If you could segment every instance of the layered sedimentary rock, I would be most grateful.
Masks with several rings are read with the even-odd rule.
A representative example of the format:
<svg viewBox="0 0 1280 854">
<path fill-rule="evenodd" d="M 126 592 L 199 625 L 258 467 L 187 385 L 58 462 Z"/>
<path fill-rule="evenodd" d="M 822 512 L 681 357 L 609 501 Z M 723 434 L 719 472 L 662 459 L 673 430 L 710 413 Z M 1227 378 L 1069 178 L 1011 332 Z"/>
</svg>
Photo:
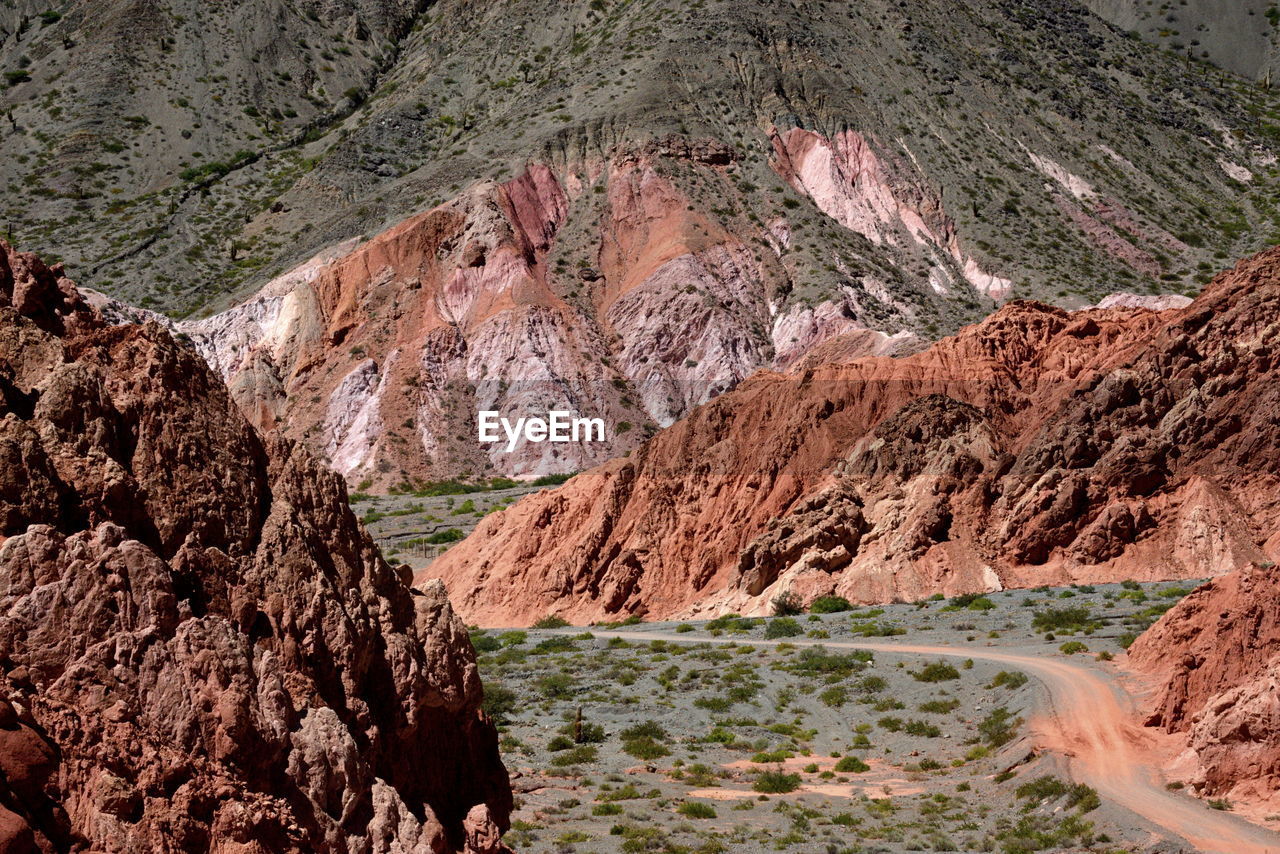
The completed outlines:
<svg viewBox="0 0 1280 854">
<path fill-rule="evenodd" d="M 1157 677 L 1162 685 L 1153 698 L 1147 724 L 1184 734 L 1198 761 L 1198 771 L 1192 782 L 1204 795 L 1275 802 L 1280 773 L 1280 575 L 1270 562 L 1251 566 L 1208 583 L 1181 601 L 1130 646 L 1129 659 L 1136 667 Z"/>
<path fill-rule="evenodd" d="M 1274 460 L 1280 444 L 1280 384 L 1273 355 L 1280 323 L 1280 250 L 1271 250 L 1220 276 L 1190 305 L 1161 312 L 1129 307 L 1068 312 L 1020 300 L 923 352 L 901 358 L 868 358 L 781 374 L 764 371 L 664 431 L 632 453 L 494 515 L 429 569 L 445 580 L 467 619 L 503 624 L 528 621 L 550 611 L 581 620 L 634 612 L 663 616 L 728 609 L 763 611 L 784 590 L 809 598 L 830 592 L 872 602 L 1050 583 L 1215 576 L 1266 557 L 1280 518 Z"/>
<path fill-rule="evenodd" d="M 824 301 L 787 301 L 797 259 L 788 257 L 790 226 L 780 217 L 768 229 L 769 240 L 725 226 L 688 187 L 709 181 L 723 203 L 735 196 L 735 151 L 720 143 L 673 138 L 607 157 L 554 168 L 535 162 L 514 180 L 478 183 L 458 197 L 362 243 L 337 246 L 273 282 L 251 300 L 220 315 L 179 326 L 227 381 L 237 402 L 255 424 L 303 439 L 347 478 L 385 487 L 424 478 L 482 474 L 529 475 L 580 470 L 618 455 L 762 367 L 786 368 L 828 341 L 847 355 L 891 353 L 914 347 L 919 310 L 891 296 L 886 285 L 868 272 Z M 894 209 L 872 225 L 849 221 L 906 259 L 929 259 L 940 282 L 995 298 L 1006 293 L 980 277 L 968 282 L 950 221 L 918 183 L 876 172 L 875 198 Z M 605 420 L 606 441 L 558 445 L 521 442 L 514 451 L 477 442 L 477 411 L 492 410 L 514 419 L 557 409 Z M 860 176 L 836 172 L 820 186 L 823 200 L 861 198 Z M 924 197 L 951 250 L 938 249 L 915 209 L 916 196 Z M 798 152 L 780 170 L 806 162 Z M 864 143 L 863 160 L 879 163 Z"/>
<path fill-rule="evenodd" d="M 439 585 L 412 594 L 350 513 L 341 479 L 316 463 L 304 447 L 277 436 L 265 441 L 252 429 L 198 353 L 155 323 L 108 325 L 60 272 L 0 243 L 0 692 L 0 849 L 7 851 L 85 850 L 131 852 L 172 850 L 337 852 L 498 851 L 512 801 L 492 726 L 481 710 L 481 688 L 467 634 Z"/>
</svg>

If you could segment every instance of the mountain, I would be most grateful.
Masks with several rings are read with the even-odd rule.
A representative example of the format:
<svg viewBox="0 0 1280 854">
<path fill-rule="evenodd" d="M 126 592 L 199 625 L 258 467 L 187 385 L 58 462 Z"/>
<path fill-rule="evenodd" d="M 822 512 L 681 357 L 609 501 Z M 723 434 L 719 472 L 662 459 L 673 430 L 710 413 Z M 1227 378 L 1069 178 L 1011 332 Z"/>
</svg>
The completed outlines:
<svg viewBox="0 0 1280 854">
<path fill-rule="evenodd" d="M 498 852 L 513 800 L 492 724 L 483 712 L 474 651 L 440 584 L 412 593 L 348 509 L 344 484 L 296 443 L 255 433 L 198 354 L 155 323 L 112 325 L 87 304 L 60 268 L 0 244 L 0 622 L 0 850 L 375 852 Z"/>
<path fill-rule="evenodd" d="M 1280 775 L 1280 710 L 1277 706 L 1276 656 L 1280 651 L 1280 582 L 1270 560 L 1254 564 L 1204 585 L 1176 605 L 1132 644 L 1128 659 L 1139 670 L 1155 676 L 1159 683 L 1146 724 L 1184 734 L 1198 766 L 1190 781 L 1203 796 L 1273 804 Z"/>
<path fill-rule="evenodd" d="M 1193 0 L 1189 2 L 1152 4 L 1143 0 L 1083 0 L 1091 11 L 1122 29 L 1180 55 L 1212 63 L 1248 79 L 1269 82 L 1273 76 L 1280 74 L 1280 10 L 1269 0 Z"/>
<path fill-rule="evenodd" d="M 760 368 L 783 369 L 823 341 L 853 333 L 865 352 L 899 352 L 980 319 L 1008 298 L 1037 298 L 1079 308 L 1112 291 L 1193 292 L 1223 260 L 1255 251 L 1276 236 L 1276 95 L 1130 38 L 1073 2 L 1009 0 L 781 4 L 750 0 L 595 0 L 591 2 L 283 3 L 169 4 L 63 2 L 48 8 L 17 1 L 0 10 L 5 148 L 0 180 L 15 193 L 4 220 L 17 239 L 55 251 L 97 291 L 199 323 L 186 330 L 219 368 L 256 424 L 283 423 L 353 481 L 384 487 L 430 478 L 575 470 L 614 456 Z M 610 440 L 598 447 L 528 448 L 506 457 L 472 441 L 480 404 L 512 415 L 564 405 L 607 420 Z"/>
<path fill-rule="evenodd" d="M 788 374 L 763 372 L 697 410 L 632 453 L 487 517 L 472 535 L 431 564 L 428 574 L 443 578 L 467 620 L 503 625 L 528 622 L 553 612 L 581 621 L 641 613 L 657 618 L 726 611 L 763 613 L 785 591 L 807 601 L 826 593 L 872 603 L 1038 585 L 1218 575 L 1267 558 L 1280 525 L 1274 462 L 1280 445 L 1278 367 L 1273 355 L 1280 323 L 1280 253 L 1279 248 L 1254 256 L 1219 277 L 1189 306 L 1159 311 L 1121 307 L 1073 312 L 1020 300 L 919 354 L 806 367 Z"/>
</svg>

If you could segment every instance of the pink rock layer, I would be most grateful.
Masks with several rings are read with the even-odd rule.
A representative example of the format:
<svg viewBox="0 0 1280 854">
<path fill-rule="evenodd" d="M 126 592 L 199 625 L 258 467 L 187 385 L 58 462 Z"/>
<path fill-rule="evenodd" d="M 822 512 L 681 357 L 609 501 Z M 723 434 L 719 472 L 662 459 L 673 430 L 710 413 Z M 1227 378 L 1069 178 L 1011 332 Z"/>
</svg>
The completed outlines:
<svg viewBox="0 0 1280 854">
<path fill-rule="evenodd" d="M 7 852 L 85 850 L 110 852 L 195 851 L 234 852 L 498 852 L 512 799 L 491 723 L 483 713 L 474 651 L 440 584 L 415 594 L 383 559 L 346 504 L 345 486 L 299 445 L 278 437 L 265 440 L 254 431 L 201 357 L 154 322 L 108 326 L 56 267 L 0 244 L 0 657 L 0 850 Z"/>
<path fill-rule="evenodd" d="M 764 371 L 696 411 L 631 453 L 486 518 L 472 535 L 432 564 L 467 620 L 496 626 L 526 623 L 553 611 L 577 622 L 638 613 L 660 618 L 730 610 L 764 612 L 774 597 L 789 590 L 808 600 L 826 593 L 871 602 L 1049 584 L 1221 575 L 1275 551 L 1280 502 L 1275 463 L 1280 453 L 1280 384 L 1275 356 L 1280 319 L 1280 249 L 1244 261 L 1215 280 L 1190 306 L 1159 312 L 1133 307 L 1068 312 L 1020 300 L 923 352 L 900 358 L 867 358 L 780 374 Z"/>
</svg>

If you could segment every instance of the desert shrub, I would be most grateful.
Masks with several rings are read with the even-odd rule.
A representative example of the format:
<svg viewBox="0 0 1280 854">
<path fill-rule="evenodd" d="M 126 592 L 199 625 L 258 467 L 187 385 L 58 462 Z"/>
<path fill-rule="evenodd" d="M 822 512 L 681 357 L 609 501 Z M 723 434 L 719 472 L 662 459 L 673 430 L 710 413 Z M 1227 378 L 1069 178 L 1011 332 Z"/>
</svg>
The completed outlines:
<svg viewBox="0 0 1280 854">
<path fill-rule="evenodd" d="M 788 774 L 778 771 L 764 771 L 753 781 L 753 791 L 769 794 L 782 794 L 794 791 L 801 785 L 801 777 L 797 774 Z"/>
<path fill-rule="evenodd" d="M 989 687 L 994 688 L 1001 687 L 1005 687 L 1011 690 L 1018 688 L 1024 685 L 1028 682 L 1028 678 L 1026 674 L 1020 671 L 1000 671 L 993 679 Z"/>
<path fill-rule="evenodd" d="M 577 649 L 573 639 L 567 636 L 554 636 L 545 639 L 536 644 L 531 651 L 532 654 L 539 655 L 562 652 L 567 652 Z"/>
<path fill-rule="evenodd" d="M 935 725 L 929 723 L 918 719 L 910 719 L 904 724 L 903 731 L 910 735 L 933 738 L 941 736 L 941 729 Z"/>
<path fill-rule="evenodd" d="M 710 805 L 702 802 L 692 801 L 682 803 L 677 809 L 677 812 L 685 817 L 697 819 L 713 819 L 717 817 L 716 810 Z"/>
<path fill-rule="evenodd" d="M 856 689 L 861 692 L 870 694 L 879 692 L 885 690 L 888 683 L 883 677 L 872 675 L 859 679 L 856 684 Z"/>
<path fill-rule="evenodd" d="M 554 615 L 549 615 L 542 618 L 533 624 L 532 628 L 537 629 L 553 629 L 566 627 L 570 625 L 569 622 L 558 616 Z"/>
<path fill-rule="evenodd" d="M 566 697 L 572 695 L 575 681 L 572 677 L 565 673 L 555 673 L 539 678 L 536 684 L 540 691 L 549 699 L 554 699 Z"/>
<path fill-rule="evenodd" d="M 999 707 L 991 712 L 978 725 L 979 732 L 984 741 L 991 747 L 999 747 L 1013 740 L 1023 719 L 1015 717 L 1006 707 Z"/>
<path fill-rule="evenodd" d="M 837 613 L 852 610 L 852 605 L 848 600 L 843 597 L 835 596 L 822 596 L 814 600 L 810 606 L 810 612 L 816 614 Z"/>
<path fill-rule="evenodd" d="M 504 632 L 497 636 L 503 646 L 508 648 L 522 645 L 526 642 L 528 637 L 526 632 L 517 630 Z"/>
<path fill-rule="evenodd" d="M 800 675 L 818 675 L 846 677 L 862 670 L 874 658 L 870 652 L 860 650 L 846 654 L 830 653 L 821 644 L 801 650 L 788 662 L 775 667 Z"/>
<path fill-rule="evenodd" d="M 670 755 L 670 750 L 663 744 L 649 737 L 642 737 L 624 740 L 622 750 L 628 754 L 642 760 L 651 760 Z"/>
<path fill-rule="evenodd" d="M 922 703 L 918 706 L 918 710 L 923 713 L 940 714 L 945 714 L 955 710 L 960 706 L 960 701 L 955 699 L 945 701 L 941 700 L 933 700 Z"/>
<path fill-rule="evenodd" d="M 870 766 L 859 758 L 855 756 L 844 756 L 836 764 L 834 770 L 839 773 L 861 773 L 870 770 Z"/>
<path fill-rule="evenodd" d="M 854 622 L 850 627 L 851 634 L 867 637 L 889 637 L 907 634 L 907 629 L 887 623 L 874 621 Z"/>
<path fill-rule="evenodd" d="M 621 731 L 620 736 L 623 740 L 629 740 L 643 737 L 647 737 L 655 739 L 666 739 L 668 735 L 665 729 L 659 724 L 652 720 L 647 720 Z"/>
<path fill-rule="evenodd" d="M 912 672 L 913 677 L 918 681 L 931 683 L 959 679 L 960 675 L 958 670 L 953 666 L 945 662 L 939 661 L 927 665 L 919 671 Z"/>
<path fill-rule="evenodd" d="M 1077 641 L 1070 641 L 1061 645 L 1059 649 L 1063 653 L 1069 655 L 1088 651 L 1088 647 L 1084 643 Z"/>
<path fill-rule="evenodd" d="M 787 637 L 794 637 L 803 634 L 803 629 L 797 621 L 790 617 L 778 617 L 769 621 L 765 632 L 765 639 L 773 639 Z"/>
<path fill-rule="evenodd" d="M 569 750 L 558 753 L 551 761 L 552 766 L 561 768 L 579 764 L 594 762 L 598 754 L 597 748 L 593 745 L 580 745 Z"/>
<path fill-rule="evenodd" d="M 1085 606 L 1070 606 L 1061 608 L 1048 608 L 1034 613 L 1032 623 L 1034 629 L 1043 632 L 1070 632 L 1082 631 L 1093 622 L 1090 610 Z"/>
<path fill-rule="evenodd" d="M 484 710 L 495 723 L 501 724 L 507 722 L 517 707 L 519 698 L 514 691 L 498 683 L 484 684 L 482 706 Z"/>
<path fill-rule="evenodd" d="M 780 594 L 773 599 L 771 603 L 774 616 L 792 616 L 797 615 L 803 612 L 803 603 L 799 596 L 793 592 L 789 591 Z"/>
<path fill-rule="evenodd" d="M 1024 811 L 1028 811 L 1040 805 L 1065 798 L 1065 809 L 1076 809 L 1082 815 L 1098 808 L 1101 804 L 1099 795 L 1093 788 L 1083 783 L 1071 784 L 1052 776 L 1044 776 L 1018 786 L 1016 793 L 1017 799 L 1030 801 L 1023 807 Z"/>
<path fill-rule="evenodd" d="M 482 653 L 493 652 L 502 648 L 502 644 L 499 638 L 488 634 L 473 634 L 471 638 L 472 644 L 476 652 Z"/>
<path fill-rule="evenodd" d="M 819 694 L 818 699 L 825 705 L 834 708 L 840 708 L 848 702 L 848 692 L 845 687 L 836 685 L 828 688 Z"/>
<path fill-rule="evenodd" d="M 618 815 L 623 812 L 623 808 L 619 805 L 615 803 L 601 803 L 593 806 L 591 813 L 594 816 L 605 816 Z"/>
</svg>

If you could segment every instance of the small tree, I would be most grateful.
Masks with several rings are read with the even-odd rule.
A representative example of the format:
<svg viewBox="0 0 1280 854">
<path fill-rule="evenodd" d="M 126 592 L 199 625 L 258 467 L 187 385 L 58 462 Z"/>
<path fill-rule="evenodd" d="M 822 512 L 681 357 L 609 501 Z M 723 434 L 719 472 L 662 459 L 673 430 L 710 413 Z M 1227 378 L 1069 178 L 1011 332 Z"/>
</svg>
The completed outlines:
<svg viewBox="0 0 1280 854">
<path fill-rule="evenodd" d="M 795 593 L 791 591 L 787 591 L 780 594 L 772 600 L 772 608 L 775 616 L 793 616 L 803 613 L 803 604 L 799 596 Z"/>
</svg>

